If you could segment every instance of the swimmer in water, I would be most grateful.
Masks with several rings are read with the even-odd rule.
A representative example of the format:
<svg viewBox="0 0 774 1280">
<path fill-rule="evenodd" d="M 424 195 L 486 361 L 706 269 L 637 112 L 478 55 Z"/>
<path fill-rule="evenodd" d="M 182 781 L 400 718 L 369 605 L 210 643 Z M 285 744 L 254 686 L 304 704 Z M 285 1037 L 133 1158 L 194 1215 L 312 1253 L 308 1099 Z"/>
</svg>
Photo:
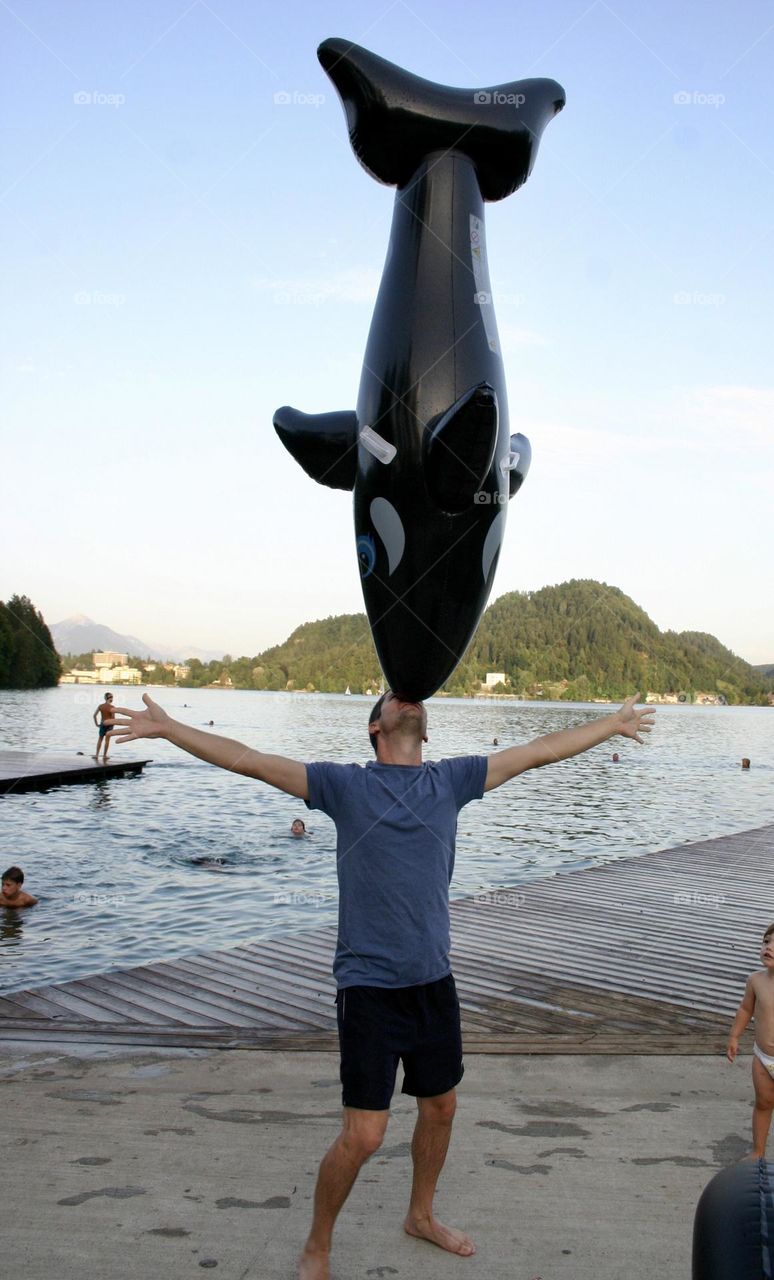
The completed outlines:
<svg viewBox="0 0 774 1280">
<path fill-rule="evenodd" d="M 0 897 L 0 904 L 6 907 L 13 907 L 18 908 L 31 906 L 37 903 L 38 899 L 21 889 L 24 879 L 24 873 L 19 867 L 13 866 L 5 871 L 2 876 L 2 891 Z"/>
<path fill-rule="evenodd" d="M 302 837 L 307 834 L 304 821 L 298 818 L 292 822 L 290 830 L 292 836 L 297 837 Z"/>
</svg>

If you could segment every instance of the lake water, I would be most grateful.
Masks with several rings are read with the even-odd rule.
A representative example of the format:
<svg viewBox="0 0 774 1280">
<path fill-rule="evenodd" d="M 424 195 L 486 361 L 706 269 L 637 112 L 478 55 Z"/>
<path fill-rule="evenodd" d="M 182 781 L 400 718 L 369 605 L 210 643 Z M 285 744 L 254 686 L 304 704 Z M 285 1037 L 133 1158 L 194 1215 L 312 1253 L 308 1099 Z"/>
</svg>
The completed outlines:
<svg viewBox="0 0 774 1280">
<path fill-rule="evenodd" d="M 1 868 L 19 863 L 40 905 L 23 913 L 0 908 L 0 990 L 12 990 L 332 923 L 336 917 L 335 832 L 329 818 L 262 784 L 213 769 L 159 740 L 112 747 L 113 757 L 154 758 L 141 776 L 0 797 Z M 466 807 L 460 815 L 453 897 L 482 892 L 552 874 L 774 822 L 774 711 L 770 708 L 659 707 L 656 728 L 643 747 L 620 737 L 570 761 L 528 773 Z M 179 689 L 149 691 L 176 718 L 238 739 L 251 746 L 297 758 L 363 762 L 372 757 L 366 727 L 371 698 Z M 427 758 L 491 752 L 494 736 L 502 748 L 607 712 L 607 707 L 444 699 L 430 702 Z M 77 685 L 38 692 L 0 692 L 0 749 L 93 751 L 97 740 L 91 717 L 103 691 Z M 289 836 L 290 823 L 303 816 L 311 833 L 301 841 Z M 116 701 L 139 704 L 142 690 L 117 691 Z M 195 859 L 223 859 L 213 870 L 195 863 Z M 753 760 L 750 772 L 740 770 L 743 755 Z"/>
</svg>

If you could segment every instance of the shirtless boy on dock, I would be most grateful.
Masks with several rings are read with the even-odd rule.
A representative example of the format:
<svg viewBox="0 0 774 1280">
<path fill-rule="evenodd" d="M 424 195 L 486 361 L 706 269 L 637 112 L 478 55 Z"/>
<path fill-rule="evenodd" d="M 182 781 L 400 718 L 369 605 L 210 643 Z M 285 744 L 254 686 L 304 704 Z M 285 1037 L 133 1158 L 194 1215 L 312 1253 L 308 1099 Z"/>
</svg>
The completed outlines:
<svg viewBox="0 0 774 1280">
<path fill-rule="evenodd" d="M 747 980 L 745 993 L 732 1025 L 727 1048 L 727 1058 L 733 1063 L 737 1055 L 739 1036 L 753 1017 L 755 1021 L 755 1040 L 753 1052 L 752 1072 L 755 1097 L 752 1125 L 753 1135 L 752 1158 L 764 1158 L 774 1102 L 774 924 L 770 924 L 763 936 L 761 959 L 765 969 L 752 974 Z"/>
<path fill-rule="evenodd" d="M 113 718 L 115 711 L 113 704 L 113 693 L 106 692 L 102 703 L 95 711 L 93 716 L 94 724 L 98 723 L 96 716 L 100 715 L 98 742 L 94 760 L 99 760 L 100 745 L 103 749 L 103 763 L 107 762 L 110 739 L 110 732 L 113 727 Z"/>
</svg>

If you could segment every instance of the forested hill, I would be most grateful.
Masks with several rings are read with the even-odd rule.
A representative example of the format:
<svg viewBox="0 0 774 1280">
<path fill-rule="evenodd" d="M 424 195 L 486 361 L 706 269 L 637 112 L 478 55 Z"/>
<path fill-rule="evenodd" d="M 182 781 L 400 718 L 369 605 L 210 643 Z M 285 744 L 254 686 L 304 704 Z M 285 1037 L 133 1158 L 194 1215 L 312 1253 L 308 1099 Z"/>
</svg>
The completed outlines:
<svg viewBox="0 0 774 1280">
<path fill-rule="evenodd" d="M 766 703 L 774 683 L 723 646 L 715 637 L 697 632 L 661 632 L 646 614 L 619 589 L 591 580 L 575 580 L 534 592 L 505 594 L 487 609 L 471 647 L 445 689 L 455 695 L 478 692 L 487 672 L 504 672 L 507 691 L 530 697 L 561 697 L 573 700 L 608 697 L 615 700 L 635 691 L 683 694 L 689 699 L 697 692 L 723 695 L 729 703 Z M 266 689 L 312 689 L 341 693 L 348 685 L 353 693 L 377 691 L 382 678 L 364 614 L 338 616 L 302 625 L 283 643 L 252 658 L 224 659 L 223 663 L 191 663 L 192 683 L 204 684 L 221 679 L 239 687 Z"/>
<path fill-rule="evenodd" d="M 56 686 L 61 672 L 61 664 L 49 630 L 42 616 L 27 596 L 14 595 L 6 602 L 0 601 L 0 689 L 33 689 Z"/>
</svg>

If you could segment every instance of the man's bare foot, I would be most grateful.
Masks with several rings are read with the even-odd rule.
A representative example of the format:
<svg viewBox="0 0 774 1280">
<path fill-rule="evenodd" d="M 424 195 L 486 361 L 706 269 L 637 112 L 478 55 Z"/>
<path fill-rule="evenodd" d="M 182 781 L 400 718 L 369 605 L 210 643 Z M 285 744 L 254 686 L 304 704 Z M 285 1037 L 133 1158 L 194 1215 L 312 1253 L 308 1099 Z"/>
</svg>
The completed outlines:
<svg viewBox="0 0 774 1280">
<path fill-rule="evenodd" d="M 761 1159 L 765 1158 L 765 1153 L 760 1153 L 753 1151 L 748 1153 L 741 1158 L 741 1162 L 748 1161 L 758 1161 Z"/>
<path fill-rule="evenodd" d="M 329 1252 L 309 1251 L 306 1247 L 299 1259 L 298 1280 L 330 1280 L 329 1257 Z"/>
<path fill-rule="evenodd" d="M 447 1227 L 433 1218 L 419 1218 L 408 1215 L 404 1222 L 404 1229 L 409 1235 L 429 1241 L 450 1252 L 463 1256 L 470 1256 L 475 1253 L 475 1246 L 470 1238 L 464 1233 L 456 1229 Z"/>
</svg>

